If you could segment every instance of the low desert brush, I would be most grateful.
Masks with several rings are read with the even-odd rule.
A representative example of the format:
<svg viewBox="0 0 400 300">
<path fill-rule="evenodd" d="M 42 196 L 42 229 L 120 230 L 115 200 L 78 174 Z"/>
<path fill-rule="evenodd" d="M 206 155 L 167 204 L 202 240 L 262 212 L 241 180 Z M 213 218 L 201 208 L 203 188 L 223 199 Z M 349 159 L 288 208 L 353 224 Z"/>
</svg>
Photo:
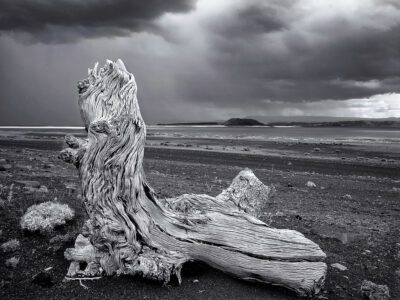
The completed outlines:
<svg viewBox="0 0 400 300">
<path fill-rule="evenodd" d="M 13 252 L 19 249 L 20 245 L 20 242 L 16 239 L 12 239 L 7 242 L 3 243 L 0 247 L 2 250 L 2 251 L 7 253 L 9 252 Z"/>
<path fill-rule="evenodd" d="M 6 266 L 10 268 L 16 268 L 19 263 L 20 259 L 16 257 L 10 257 L 12 258 L 7 259 L 5 263 Z"/>
<path fill-rule="evenodd" d="M 56 226 L 62 225 L 66 223 L 66 221 L 71 220 L 74 216 L 74 211 L 66 204 L 62 204 L 50 201 L 29 207 L 27 211 L 21 219 L 21 228 L 31 231 L 39 231 L 43 233 L 47 232 L 51 232 Z"/>
</svg>

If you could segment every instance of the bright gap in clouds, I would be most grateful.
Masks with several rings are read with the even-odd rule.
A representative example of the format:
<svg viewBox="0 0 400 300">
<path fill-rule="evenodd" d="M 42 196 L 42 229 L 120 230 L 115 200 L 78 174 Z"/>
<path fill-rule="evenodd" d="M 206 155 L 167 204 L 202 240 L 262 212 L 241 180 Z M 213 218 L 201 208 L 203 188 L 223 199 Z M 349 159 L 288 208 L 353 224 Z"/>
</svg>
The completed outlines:
<svg viewBox="0 0 400 300">
<path fill-rule="evenodd" d="M 286 103 L 279 101 L 265 101 L 268 113 L 265 115 L 300 116 L 318 116 L 339 117 L 362 118 L 383 118 L 400 117 L 400 93 L 387 93 L 383 94 L 379 94 L 364 98 L 341 100 L 323 100 L 308 102 L 293 103 L 289 108 Z"/>
</svg>

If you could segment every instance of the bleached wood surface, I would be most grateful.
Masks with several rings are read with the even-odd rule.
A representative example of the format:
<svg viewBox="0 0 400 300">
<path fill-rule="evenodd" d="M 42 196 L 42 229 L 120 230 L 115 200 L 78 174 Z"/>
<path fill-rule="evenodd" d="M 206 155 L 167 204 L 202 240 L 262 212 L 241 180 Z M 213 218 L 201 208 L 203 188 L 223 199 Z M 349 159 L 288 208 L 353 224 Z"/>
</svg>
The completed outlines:
<svg viewBox="0 0 400 300">
<path fill-rule="evenodd" d="M 77 240 L 74 248 L 66 250 L 65 257 L 72 261 L 67 276 L 74 278 L 119 274 L 138 274 L 146 278 L 169 282 L 171 276 L 177 276 L 180 283 L 180 270 L 186 261 L 198 260 L 241 279 L 269 283 L 286 287 L 303 296 L 312 295 L 318 292 L 323 285 L 327 267 L 323 261 L 326 256 L 319 246 L 296 231 L 292 230 L 271 228 L 257 218 L 263 203 L 269 200 L 273 188 L 263 185 L 249 168 L 240 172 L 229 187 L 216 197 L 205 195 L 186 194 L 176 198 L 159 200 L 148 184 L 142 167 L 146 132 L 145 124 L 141 116 L 137 99 L 137 86 L 133 75 L 127 71 L 122 61 L 107 61 L 104 67 L 99 69 L 97 64 L 88 73 L 88 78 L 78 83 L 81 116 L 88 132 L 88 138 L 84 140 L 69 136 L 65 139 L 69 147 L 61 152 L 60 157 L 78 167 L 82 189 L 82 198 L 89 218 Z M 88 263 L 84 271 L 80 269 L 79 262 Z"/>
</svg>

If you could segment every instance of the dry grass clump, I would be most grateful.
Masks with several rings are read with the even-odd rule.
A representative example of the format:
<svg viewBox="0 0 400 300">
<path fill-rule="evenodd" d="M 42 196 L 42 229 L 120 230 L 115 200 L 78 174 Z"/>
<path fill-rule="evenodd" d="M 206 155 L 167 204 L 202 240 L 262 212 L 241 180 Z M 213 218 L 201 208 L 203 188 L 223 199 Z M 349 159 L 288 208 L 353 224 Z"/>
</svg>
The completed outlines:
<svg viewBox="0 0 400 300">
<path fill-rule="evenodd" d="M 20 242 L 16 239 L 12 239 L 7 242 L 4 243 L 0 246 L 3 251 L 4 252 L 8 253 L 9 252 L 13 252 L 19 249 L 20 245 Z"/>
<path fill-rule="evenodd" d="M 60 225 L 64 225 L 66 221 L 71 220 L 74 216 L 74 211 L 66 204 L 62 204 L 49 201 L 36 205 L 29 207 L 27 211 L 21 219 L 21 228 L 31 231 L 39 231 L 43 233 L 46 232 L 51 232 L 56 226 Z"/>
<path fill-rule="evenodd" d="M 12 257 L 8 259 L 7 259 L 5 263 L 6 267 L 10 268 L 14 268 L 15 269 L 19 263 L 20 259 L 16 257 Z"/>
</svg>

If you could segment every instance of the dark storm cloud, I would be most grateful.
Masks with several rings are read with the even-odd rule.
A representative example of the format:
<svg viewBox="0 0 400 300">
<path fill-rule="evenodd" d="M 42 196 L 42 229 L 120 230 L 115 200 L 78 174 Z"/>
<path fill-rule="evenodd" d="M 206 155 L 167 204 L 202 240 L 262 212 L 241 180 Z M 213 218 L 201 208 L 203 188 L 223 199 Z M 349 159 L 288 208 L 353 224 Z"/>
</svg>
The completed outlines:
<svg viewBox="0 0 400 300">
<path fill-rule="evenodd" d="M 238 8 L 237 10 L 232 12 L 232 14 L 223 18 L 219 18 L 212 20 L 207 24 L 210 29 L 211 33 L 219 35 L 219 36 L 233 39 L 238 38 L 248 38 L 252 36 L 280 30 L 284 29 L 286 25 L 282 15 L 283 10 L 282 7 L 261 5 L 258 3 L 251 3 L 247 6 Z"/>
<path fill-rule="evenodd" d="M 5 59 L 0 60 L 0 118 L 2 124 L 42 124 L 46 119 L 46 124 L 68 125 L 81 123 L 77 111 L 75 81 L 85 76 L 85 69 L 97 61 L 121 58 L 138 81 L 140 104 L 147 122 L 205 120 L 221 120 L 226 118 L 260 114 L 288 115 L 315 114 L 357 116 L 361 106 L 363 116 L 400 116 L 400 108 L 396 108 L 400 94 L 400 4 L 393 0 L 277 1 L 249 0 L 144 1 L 78 1 L 68 0 L 0 1 L 0 31 L 11 34 L 0 35 L 0 51 Z M 41 43 L 20 43 L 22 36 Z"/>
<path fill-rule="evenodd" d="M 150 28 L 154 19 L 167 12 L 185 12 L 191 9 L 194 1 L 188 0 L 148 0 L 144 1 L 138 0 L 86 0 L 82 1 L 74 0 L 1 0 L 0 5 L 0 32 L 22 33 L 31 40 L 38 40 L 46 43 L 72 41 L 86 37 L 104 37 L 123 36 L 135 31 L 140 31 Z"/>
<path fill-rule="evenodd" d="M 388 82 L 398 82 L 400 66 L 400 7 L 384 1 L 375 1 L 371 11 L 365 11 L 359 16 L 357 10 L 351 15 L 329 13 L 329 9 L 335 9 L 334 5 L 326 8 L 329 14 L 325 17 L 313 20 L 308 13 L 295 6 L 296 2 L 276 2 L 273 6 L 262 1 L 250 1 L 248 5 L 237 7 L 226 16 L 218 16 L 213 20 L 207 19 L 207 40 L 210 48 L 207 54 L 212 66 L 209 73 L 185 77 L 186 84 L 180 85 L 186 98 L 196 101 L 210 101 L 225 106 L 229 104 L 241 105 L 245 101 L 254 105 L 261 104 L 265 98 L 291 102 L 302 101 L 312 101 L 322 99 L 343 99 L 359 97 L 367 97 L 375 94 L 400 91 L 400 85 L 386 84 Z M 377 85 L 357 84 L 346 84 L 347 81 L 361 82 L 375 80 L 382 83 Z M 213 76 L 214 69 L 218 69 L 218 77 Z M 311 11 L 310 15 L 319 13 Z"/>
</svg>

